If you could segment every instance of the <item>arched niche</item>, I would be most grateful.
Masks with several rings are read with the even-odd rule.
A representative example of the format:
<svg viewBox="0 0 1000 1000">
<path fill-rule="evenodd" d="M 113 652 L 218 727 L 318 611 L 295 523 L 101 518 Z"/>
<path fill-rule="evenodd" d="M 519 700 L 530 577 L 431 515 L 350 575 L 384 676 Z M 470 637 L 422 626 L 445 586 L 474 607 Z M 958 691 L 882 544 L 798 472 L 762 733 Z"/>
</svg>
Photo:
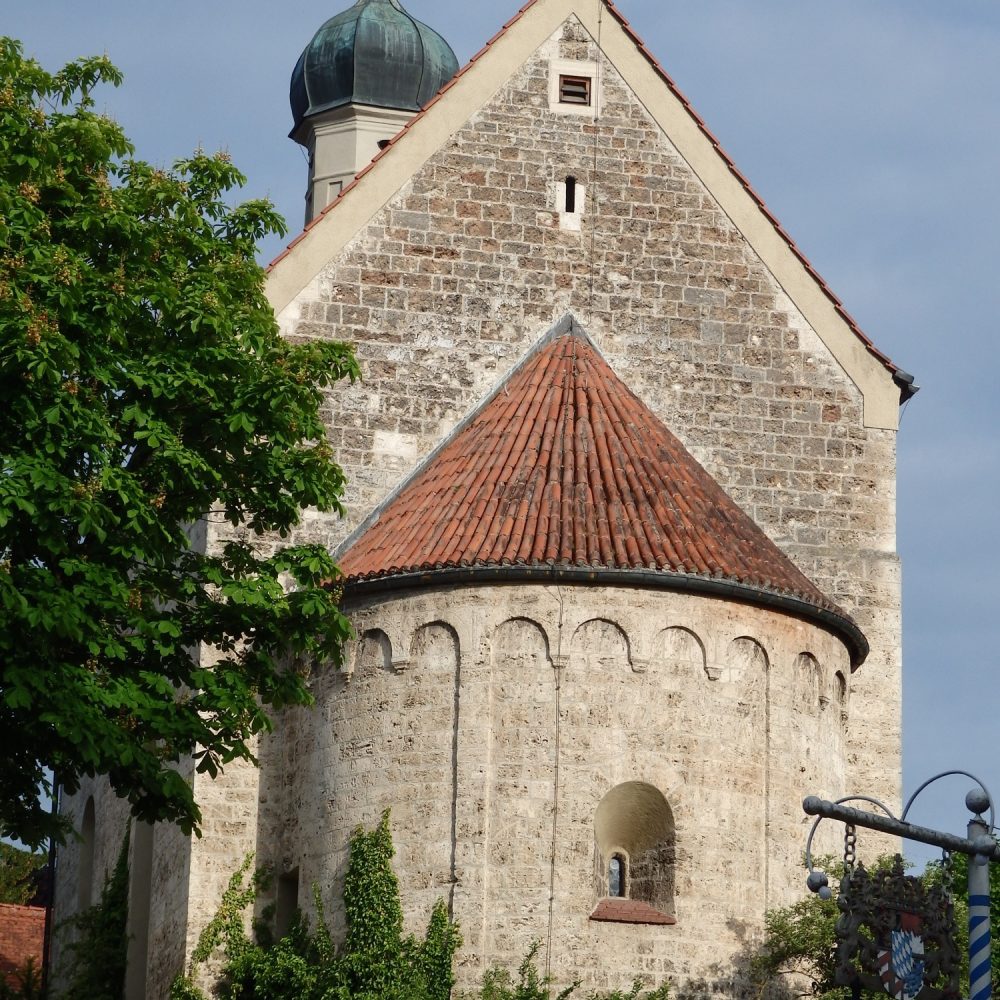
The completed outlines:
<svg viewBox="0 0 1000 1000">
<path fill-rule="evenodd" d="M 410 668 L 414 670 L 453 672 L 458 663 L 459 653 L 459 640 L 455 629 L 446 623 L 438 621 L 422 626 L 415 631 L 411 641 L 409 654 Z"/>
<path fill-rule="evenodd" d="M 516 921 L 541 921 L 549 906 L 557 736 L 557 675 L 550 658 L 546 634 L 538 622 L 525 618 L 512 618 L 498 625 L 491 635 L 490 697 L 478 700 L 476 708 L 486 710 L 472 736 L 474 754 L 485 743 L 486 780 L 488 785 L 483 828 L 485 862 L 490 874 L 490 903 L 484 914 L 484 937 L 494 948 Z"/>
<path fill-rule="evenodd" d="M 387 740 L 405 777 L 395 790 L 395 800 L 392 804 L 395 835 L 403 885 L 429 908 L 451 883 L 458 792 L 459 722 L 462 710 L 459 641 L 455 628 L 439 620 L 417 627 L 409 644 L 406 684 L 397 686 L 400 699 L 395 702 L 403 718 L 388 720 Z M 419 725 L 418 749 L 410 743 L 408 729 Z"/>
<path fill-rule="evenodd" d="M 623 867 L 618 876 L 624 883 L 618 894 L 646 903 L 665 914 L 673 916 L 676 873 L 676 834 L 673 813 L 665 797 L 654 785 L 633 780 L 617 785 L 605 794 L 595 811 L 594 828 L 598 860 L 598 896 L 608 896 L 611 888 L 609 881 L 612 863 L 615 859 Z"/>
<path fill-rule="evenodd" d="M 495 665 L 502 661 L 509 670 L 533 671 L 551 667 L 548 638 L 541 625 L 529 618 L 512 618 L 498 625 L 494 631 L 491 646 L 492 659 Z"/>
<path fill-rule="evenodd" d="M 360 677 L 369 676 L 384 672 L 392 672 L 392 650 L 391 643 L 386 633 L 379 629 L 371 629 L 364 632 L 358 642 L 355 658 L 354 673 Z"/>
<path fill-rule="evenodd" d="M 149 956 L 149 938 L 154 838 L 154 827 L 150 824 L 135 822 L 132 827 L 132 855 L 130 860 L 129 883 L 127 959 L 124 1000 L 144 1000 L 147 996 L 147 979 Z"/>
<path fill-rule="evenodd" d="M 793 670 L 793 676 L 794 690 L 797 696 L 796 701 L 804 708 L 814 710 L 820 704 L 823 693 L 822 680 L 822 674 L 819 662 L 813 654 L 808 652 L 800 652 L 796 658 Z"/>
<path fill-rule="evenodd" d="M 619 625 L 607 619 L 592 619 L 581 624 L 574 633 L 571 645 L 571 668 L 580 668 L 587 671 L 597 671 L 604 674 L 623 673 L 631 670 L 631 661 L 628 637 Z"/>
<path fill-rule="evenodd" d="M 841 723 L 846 726 L 848 719 L 849 693 L 849 683 L 846 676 L 841 670 L 835 671 L 833 687 L 835 703 L 840 717 Z"/>
<path fill-rule="evenodd" d="M 724 663 L 720 667 L 719 680 L 734 683 L 741 682 L 752 690 L 763 687 L 769 663 L 767 654 L 763 646 L 756 640 L 747 636 L 735 638 L 728 646 Z"/>
<path fill-rule="evenodd" d="M 657 645 L 665 669 L 668 674 L 680 678 L 702 677 L 707 671 L 705 648 L 701 640 L 691 629 L 676 626 L 667 628 L 660 634 Z"/>
</svg>

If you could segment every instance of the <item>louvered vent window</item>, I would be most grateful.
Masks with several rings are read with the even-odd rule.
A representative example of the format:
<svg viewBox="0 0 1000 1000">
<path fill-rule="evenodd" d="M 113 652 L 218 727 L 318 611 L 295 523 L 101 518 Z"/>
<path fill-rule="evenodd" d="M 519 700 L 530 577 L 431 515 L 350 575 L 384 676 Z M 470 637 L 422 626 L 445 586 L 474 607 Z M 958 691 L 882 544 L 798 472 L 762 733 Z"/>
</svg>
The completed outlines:
<svg viewBox="0 0 1000 1000">
<path fill-rule="evenodd" d="M 559 82 L 559 103 L 586 106 L 591 106 L 591 78 L 583 76 L 560 75 Z"/>
</svg>

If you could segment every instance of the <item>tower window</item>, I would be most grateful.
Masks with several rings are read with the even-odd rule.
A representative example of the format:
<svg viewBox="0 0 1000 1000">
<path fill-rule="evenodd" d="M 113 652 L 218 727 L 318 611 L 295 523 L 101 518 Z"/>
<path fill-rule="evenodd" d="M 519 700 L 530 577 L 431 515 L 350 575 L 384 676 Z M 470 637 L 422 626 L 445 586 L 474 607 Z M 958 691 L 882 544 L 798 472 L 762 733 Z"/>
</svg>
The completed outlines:
<svg viewBox="0 0 1000 1000">
<path fill-rule="evenodd" d="M 559 103 L 583 106 L 591 106 L 591 88 L 592 82 L 590 77 L 582 76 L 560 75 L 559 80 Z"/>
<path fill-rule="evenodd" d="M 565 183 L 565 205 L 564 212 L 571 214 L 576 213 L 576 179 L 572 176 L 567 176 Z"/>
<path fill-rule="evenodd" d="M 643 782 L 625 782 L 610 789 L 598 805 L 594 816 L 596 897 L 600 901 L 591 919 L 625 922 L 674 924 L 674 899 L 676 840 L 673 812 L 661 792 L 653 786 Z M 623 910 L 617 900 L 628 899 L 634 905 Z M 639 919 L 637 913 L 646 914 Z"/>
</svg>

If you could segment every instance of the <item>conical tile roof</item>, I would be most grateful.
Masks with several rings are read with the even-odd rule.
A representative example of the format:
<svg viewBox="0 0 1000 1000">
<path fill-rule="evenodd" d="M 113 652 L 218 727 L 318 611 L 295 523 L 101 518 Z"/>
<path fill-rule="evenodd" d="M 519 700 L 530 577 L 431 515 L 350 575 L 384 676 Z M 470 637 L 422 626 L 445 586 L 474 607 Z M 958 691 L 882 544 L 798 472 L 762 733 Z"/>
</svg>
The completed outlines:
<svg viewBox="0 0 1000 1000">
<path fill-rule="evenodd" d="M 586 337 L 571 322 L 569 331 L 551 338 L 525 360 L 487 402 L 440 447 L 350 541 L 338 559 L 347 587 L 398 586 L 488 578 L 499 580 L 559 578 L 705 591 L 746 601 L 775 606 L 822 621 L 844 637 L 857 664 L 867 652 L 867 642 L 851 619 L 821 593 L 724 491 L 663 423 L 626 387 Z"/>
</svg>

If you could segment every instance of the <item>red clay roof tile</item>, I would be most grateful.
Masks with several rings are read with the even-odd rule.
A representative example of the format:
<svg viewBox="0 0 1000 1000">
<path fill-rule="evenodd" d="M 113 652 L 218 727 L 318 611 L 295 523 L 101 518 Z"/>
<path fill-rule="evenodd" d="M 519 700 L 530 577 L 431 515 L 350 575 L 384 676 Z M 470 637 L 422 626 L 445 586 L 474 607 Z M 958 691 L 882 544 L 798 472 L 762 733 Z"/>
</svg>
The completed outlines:
<svg viewBox="0 0 1000 1000">
<path fill-rule="evenodd" d="M 829 601 L 735 503 L 654 414 L 624 385 L 589 340 L 570 323 L 570 330 L 545 341 L 387 502 L 340 556 L 340 566 L 349 586 L 433 571 L 517 567 L 558 574 L 573 570 L 643 576 L 642 585 L 690 588 L 692 578 L 728 584 L 726 592 L 738 599 L 774 604 L 759 595 L 783 596 L 801 604 L 800 613 L 818 612 L 827 625 L 852 634 L 856 661 L 864 659 L 864 639 L 845 613 Z"/>
<path fill-rule="evenodd" d="M 599 922 L 612 922 L 636 924 L 673 925 L 677 922 L 675 917 L 668 915 L 641 901 L 609 897 L 599 901 L 597 905 L 590 915 L 591 920 Z"/>
</svg>

